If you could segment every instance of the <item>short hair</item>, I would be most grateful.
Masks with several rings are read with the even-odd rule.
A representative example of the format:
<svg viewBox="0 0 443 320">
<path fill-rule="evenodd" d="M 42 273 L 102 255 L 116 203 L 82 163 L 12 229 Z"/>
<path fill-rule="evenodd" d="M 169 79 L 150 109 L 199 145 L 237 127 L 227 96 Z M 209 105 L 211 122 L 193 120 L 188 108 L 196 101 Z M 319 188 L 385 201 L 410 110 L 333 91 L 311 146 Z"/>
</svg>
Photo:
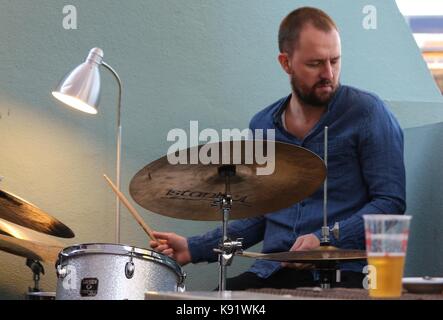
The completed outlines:
<svg viewBox="0 0 443 320">
<path fill-rule="evenodd" d="M 323 11 L 319 9 L 311 7 L 302 7 L 293 11 L 283 19 L 279 29 L 278 39 L 280 52 L 285 53 L 292 54 L 293 49 L 297 48 L 301 31 L 307 24 L 311 24 L 316 28 L 327 33 L 333 29 L 339 31 L 333 19 Z"/>
</svg>

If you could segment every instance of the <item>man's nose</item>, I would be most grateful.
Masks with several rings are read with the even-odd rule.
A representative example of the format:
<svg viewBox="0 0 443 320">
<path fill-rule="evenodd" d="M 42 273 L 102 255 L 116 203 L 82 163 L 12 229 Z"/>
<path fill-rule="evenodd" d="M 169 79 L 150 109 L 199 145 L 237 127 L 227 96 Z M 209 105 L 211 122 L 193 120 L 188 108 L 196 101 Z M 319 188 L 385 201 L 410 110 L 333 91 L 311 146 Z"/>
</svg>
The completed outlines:
<svg viewBox="0 0 443 320">
<path fill-rule="evenodd" d="M 334 77 L 332 66 L 330 62 L 328 61 L 325 63 L 324 63 L 321 75 L 322 79 L 331 80 L 331 82 Z"/>
</svg>

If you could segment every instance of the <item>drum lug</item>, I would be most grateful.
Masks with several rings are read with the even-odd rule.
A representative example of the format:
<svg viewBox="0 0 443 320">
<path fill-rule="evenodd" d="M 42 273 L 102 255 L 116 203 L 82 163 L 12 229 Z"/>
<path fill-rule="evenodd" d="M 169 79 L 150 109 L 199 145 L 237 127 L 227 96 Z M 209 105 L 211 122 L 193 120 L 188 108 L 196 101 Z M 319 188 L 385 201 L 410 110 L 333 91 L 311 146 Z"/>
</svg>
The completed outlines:
<svg viewBox="0 0 443 320">
<path fill-rule="evenodd" d="M 177 292 L 185 292 L 186 290 L 185 284 L 183 283 L 182 283 L 178 285 L 177 288 Z"/>
<path fill-rule="evenodd" d="M 66 265 L 62 266 L 63 265 L 57 265 L 56 269 L 56 273 L 57 277 L 62 279 L 66 277 L 67 275 L 68 274 Z"/>
<path fill-rule="evenodd" d="M 186 272 L 183 271 L 179 279 L 177 288 L 179 292 L 184 292 L 186 290 L 185 287 L 185 283 L 184 283 L 187 276 Z"/>
<path fill-rule="evenodd" d="M 125 266 L 125 274 L 127 279 L 131 279 L 133 277 L 135 269 L 135 266 L 131 258 L 131 261 L 127 262 Z"/>
<path fill-rule="evenodd" d="M 183 271 L 179 279 L 179 281 L 177 287 L 177 291 L 180 292 L 184 292 L 186 291 L 185 280 L 187 276 L 186 272 Z"/>
</svg>

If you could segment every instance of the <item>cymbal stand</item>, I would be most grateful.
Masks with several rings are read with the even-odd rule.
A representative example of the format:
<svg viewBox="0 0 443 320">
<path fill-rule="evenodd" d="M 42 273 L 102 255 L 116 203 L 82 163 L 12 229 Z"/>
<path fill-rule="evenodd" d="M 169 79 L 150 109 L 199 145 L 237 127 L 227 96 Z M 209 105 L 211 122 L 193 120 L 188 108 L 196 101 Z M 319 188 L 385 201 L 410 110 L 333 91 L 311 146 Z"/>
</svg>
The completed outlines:
<svg viewBox="0 0 443 320">
<path fill-rule="evenodd" d="M 28 258 L 26 261 L 26 265 L 31 269 L 33 273 L 34 287 L 35 288 L 30 288 L 29 286 L 28 291 L 30 292 L 40 292 L 39 282 L 40 280 L 40 273 L 44 275 L 44 268 L 42 264 L 37 260 L 33 260 Z"/>
<path fill-rule="evenodd" d="M 214 200 L 213 206 L 218 206 L 222 212 L 223 215 L 222 220 L 222 239 L 218 249 L 213 250 L 219 254 L 219 262 L 220 266 L 219 277 L 219 292 L 221 293 L 226 290 L 226 267 L 231 265 L 235 253 L 242 248 L 242 239 L 230 240 L 227 234 L 227 227 L 232 205 L 232 197 L 230 193 L 230 178 L 236 175 L 236 169 L 235 165 L 223 165 L 218 168 L 218 172 L 219 176 L 225 178 L 225 193 L 221 196 Z"/>
<path fill-rule="evenodd" d="M 319 272 L 320 276 L 320 284 L 321 288 L 328 289 L 331 287 L 331 283 L 340 282 L 340 272 L 337 261 L 328 261 L 324 262 L 320 262 L 316 264 L 316 268 Z M 339 226 L 338 222 L 335 223 L 333 228 L 330 230 L 328 226 L 327 217 L 327 184 L 328 180 L 327 175 L 324 182 L 324 193 L 323 216 L 323 226 L 321 229 L 321 233 L 320 246 L 325 247 L 330 246 L 330 232 L 331 230 L 337 239 L 339 236 Z M 325 126 L 324 131 L 324 158 L 325 166 L 328 167 L 328 128 L 329 127 Z"/>
<path fill-rule="evenodd" d="M 323 246 L 330 245 L 329 232 L 329 228 L 327 222 L 327 183 L 328 181 L 327 174 L 324 181 L 324 193 L 323 214 L 323 226 L 321 229 L 321 246 Z M 329 127 L 325 126 L 324 131 L 324 162 L 327 169 L 328 167 L 328 128 Z"/>
</svg>

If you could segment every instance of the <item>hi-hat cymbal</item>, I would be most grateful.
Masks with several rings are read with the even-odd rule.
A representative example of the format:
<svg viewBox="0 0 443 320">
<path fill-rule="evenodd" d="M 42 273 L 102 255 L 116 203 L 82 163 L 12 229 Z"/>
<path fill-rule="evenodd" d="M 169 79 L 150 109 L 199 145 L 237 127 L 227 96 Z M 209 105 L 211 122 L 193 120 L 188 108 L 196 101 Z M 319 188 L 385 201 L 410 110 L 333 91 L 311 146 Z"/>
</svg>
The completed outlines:
<svg viewBox="0 0 443 320">
<path fill-rule="evenodd" d="M 326 176 L 326 168 L 323 161 L 320 157 L 308 150 L 294 145 L 279 142 L 275 142 L 275 152 L 274 173 L 267 175 L 257 175 L 257 169 L 263 169 L 267 164 L 261 164 L 255 159 L 246 160 L 251 147 L 245 141 L 237 142 L 227 141 L 190 148 L 185 150 L 185 156 L 190 159 L 193 152 L 200 153 L 213 147 L 221 152 L 217 155 L 220 160 L 223 156 L 222 151 L 227 147 L 231 150 L 229 163 L 218 161 L 223 164 L 235 164 L 236 175 L 230 178 L 230 191 L 233 201 L 230 219 L 237 219 L 262 215 L 286 208 L 311 195 L 320 187 Z M 215 199 L 225 192 L 225 178 L 219 176 L 218 172 L 219 164 L 203 164 L 199 158 L 197 164 L 170 164 L 167 155 L 149 164 L 137 173 L 131 181 L 129 189 L 132 197 L 140 206 L 155 213 L 175 218 L 194 220 L 214 221 L 221 219 L 220 209 L 211 205 Z M 240 157 L 233 163 L 235 147 L 240 147 Z M 267 151 L 265 142 L 265 155 Z"/>
<path fill-rule="evenodd" d="M 55 262 L 57 258 L 57 255 L 66 245 L 61 242 L 57 238 L 17 225 L 5 220 L 0 219 L 0 249 L 9 253 L 28 258 L 48 262 Z"/>
<path fill-rule="evenodd" d="M 329 247 L 320 247 L 314 250 L 306 251 L 294 251 L 274 253 L 264 253 L 240 252 L 236 255 L 250 258 L 286 262 L 313 263 L 323 261 L 341 261 L 364 260 L 367 258 L 366 252 L 362 250 L 340 249 L 328 246 Z"/>
<path fill-rule="evenodd" d="M 44 212 L 40 208 L 17 196 L 5 191 L 0 190 L 0 218 L 1 218 L 19 225 L 47 234 L 59 237 L 68 238 L 74 237 L 74 234 L 72 230 L 55 218 Z"/>
<path fill-rule="evenodd" d="M 23 227 L 0 218 L 0 234 L 13 237 L 18 239 L 42 243 L 49 245 L 61 246 L 65 246 L 65 244 L 59 240 L 60 239 L 25 227 Z"/>
<path fill-rule="evenodd" d="M 42 243 L 26 240 L 24 240 L 0 234 L 0 249 L 9 253 L 31 259 L 45 262 L 49 262 L 53 263 L 57 261 L 58 256 L 59 252 L 63 250 L 63 246 L 49 245 Z"/>
</svg>

